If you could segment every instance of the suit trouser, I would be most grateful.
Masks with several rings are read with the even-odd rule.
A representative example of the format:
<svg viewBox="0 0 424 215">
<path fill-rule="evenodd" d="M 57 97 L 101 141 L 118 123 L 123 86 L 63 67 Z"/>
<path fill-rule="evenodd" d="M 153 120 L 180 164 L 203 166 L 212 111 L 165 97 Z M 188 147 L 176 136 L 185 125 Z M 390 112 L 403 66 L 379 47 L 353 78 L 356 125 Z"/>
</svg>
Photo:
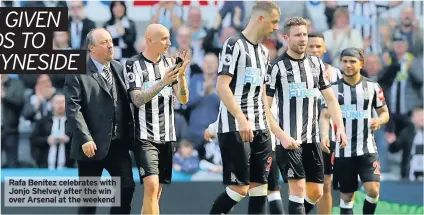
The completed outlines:
<svg viewBox="0 0 424 215">
<path fill-rule="evenodd" d="M 103 169 L 106 169 L 112 177 L 116 177 L 120 176 L 121 180 L 121 202 L 120 207 L 111 207 L 110 214 L 130 214 L 131 210 L 131 206 L 135 184 L 133 177 L 131 160 L 129 152 L 121 147 L 124 144 L 118 140 L 113 140 L 111 146 L 107 155 L 103 160 L 83 161 L 78 161 L 78 171 L 79 177 L 84 177 L 89 176 L 91 177 L 96 176 L 100 177 L 102 175 Z M 78 212 L 80 214 L 94 214 L 96 211 L 96 207 L 79 207 Z"/>
</svg>

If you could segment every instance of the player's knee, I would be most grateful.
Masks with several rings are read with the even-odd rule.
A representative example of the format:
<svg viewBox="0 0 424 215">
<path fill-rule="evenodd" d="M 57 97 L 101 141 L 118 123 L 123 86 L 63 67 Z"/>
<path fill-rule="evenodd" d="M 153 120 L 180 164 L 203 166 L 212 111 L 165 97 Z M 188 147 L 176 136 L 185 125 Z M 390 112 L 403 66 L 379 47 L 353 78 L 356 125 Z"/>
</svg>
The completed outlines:
<svg viewBox="0 0 424 215">
<path fill-rule="evenodd" d="M 377 187 L 373 187 L 366 190 L 366 195 L 372 198 L 377 198 L 379 195 L 379 189 Z"/>
<path fill-rule="evenodd" d="M 259 185 L 249 189 L 248 192 L 249 196 L 266 196 L 267 194 L 267 190 L 268 192 L 267 187 L 268 187 L 267 184 L 261 184 L 263 185 Z"/>
<path fill-rule="evenodd" d="M 243 196 L 243 197 L 247 195 L 248 194 L 249 186 L 247 185 L 240 186 L 234 185 L 230 185 L 228 188 L 235 192 L 241 196 Z"/>
<path fill-rule="evenodd" d="M 314 201 L 318 201 L 323 195 L 323 187 L 321 186 L 308 186 L 306 190 L 307 192 L 307 196 L 310 200 Z"/>
<path fill-rule="evenodd" d="M 340 196 L 341 200 L 342 200 L 346 203 L 351 202 L 353 201 L 354 193 L 341 193 Z"/>
<path fill-rule="evenodd" d="M 144 189 L 145 194 L 149 196 L 156 197 L 158 197 L 157 196 L 159 192 L 159 188 L 160 186 L 159 182 L 157 178 L 157 176 L 148 176 L 143 179 Z"/>
<path fill-rule="evenodd" d="M 289 180 L 290 195 L 303 196 L 304 196 L 305 190 L 306 190 L 306 186 L 304 182 L 304 180 Z"/>
</svg>

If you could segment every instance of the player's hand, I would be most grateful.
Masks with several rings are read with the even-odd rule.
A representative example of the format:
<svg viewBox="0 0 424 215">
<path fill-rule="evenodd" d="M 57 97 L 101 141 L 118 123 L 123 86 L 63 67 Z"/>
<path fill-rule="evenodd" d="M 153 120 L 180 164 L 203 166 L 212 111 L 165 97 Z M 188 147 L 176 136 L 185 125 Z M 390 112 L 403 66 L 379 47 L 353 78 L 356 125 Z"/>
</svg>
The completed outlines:
<svg viewBox="0 0 424 215">
<path fill-rule="evenodd" d="M 173 83 L 177 78 L 179 71 L 179 69 L 177 69 L 174 67 L 170 67 L 165 73 L 165 74 L 162 79 L 162 81 L 163 81 L 165 85 L 169 85 Z"/>
<path fill-rule="evenodd" d="M 251 125 L 249 121 L 243 116 L 244 117 L 240 120 L 236 120 L 238 121 L 240 135 L 244 143 L 249 142 L 249 143 L 253 142 L 254 135 L 253 134 L 253 130 Z"/>
<path fill-rule="evenodd" d="M 328 137 L 324 137 L 322 138 L 321 139 L 321 147 L 322 151 L 326 153 L 330 153 L 330 148 L 329 150 L 330 144 L 330 142 Z"/>
<path fill-rule="evenodd" d="M 212 138 L 210 134 L 209 135 L 209 130 L 207 129 L 205 129 L 204 134 L 204 139 L 209 142 L 212 141 Z"/>
<path fill-rule="evenodd" d="M 90 141 L 82 145 L 82 148 L 85 155 L 90 158 L 94 156 L 97 149 L 96 144 L 92 141 Z"/>
<path fill-rule="evenodd" d="M 183 65 L 180 67 L 179 72 L 179 76 L 185 76 L 185 70 L 188 64 L 190 63 L 189 54 L 186 50 L 182 50 L 177 53 L 177 57 L 181 58 L 183 61 Z M 175 64 L 175 58 L 173 57 L 171 57 L 172 62 Z"/>
<path fill-rule="evenodd" d="M 286 149 L 291 150 L 299 148 L 299 145 L 296 140 L 289 136 L 285 134 L 284 135 L 280 135 L 276 137 L 280 140 L 281 145 Z"/>
<path fill-rule="evenodd" d="M 381 123 L 379 118 L 372 118 L 371 121 L 370 129 L 373 131 L 374 131 L 380 128 L 381 124 Z"/>
<path fill-rule="evenodd" d="M 340 145 L 340 148 L 345 148 L 347 145 L 347 137 L 345 133 L 345 131 L 342 131 L 338 129 L 336 133 L 336 143 L 337 141 Z"/>
</svg>

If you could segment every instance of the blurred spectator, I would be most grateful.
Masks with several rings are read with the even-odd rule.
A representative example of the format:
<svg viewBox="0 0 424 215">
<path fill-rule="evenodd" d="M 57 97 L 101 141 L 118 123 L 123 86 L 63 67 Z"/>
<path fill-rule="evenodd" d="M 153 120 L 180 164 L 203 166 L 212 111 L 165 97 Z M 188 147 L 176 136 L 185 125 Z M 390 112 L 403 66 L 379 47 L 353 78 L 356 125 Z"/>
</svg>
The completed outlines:
<svg viewBox="0 0 424 215">
<path fill-rule="evenodd" d="M 55 33 L 54 31 L 53 42 L 53 46 L 55 50 L 67 50 L 71 49 L 68 42 L 69 40 L 69 33 L 66 31 L 56 31 Z"/>
<path fill-rule="evenodd" d="M 391 31 L 393 35 L 400 35 L 406 38 L 408 45 L 408 52 L 414 55 L 418 55 L 422 54 L 423 46 L 423 30 L 418 19 L 414 16 L 414 8 L 409 6 L 402 8 L 400 15 L 399 23 L 394 22 L 391 27 Z"/>
<path fill-rule="evenodd" d="M 402 150 L 401 171 L 401 177 L 404 179 L 415 180 L 419 179 L 422 180 L 423 176 L 424 164 L 423 166 L 424 159 L 424 155 L 423 151 L 424 147 L 423 137 L 424 133 L 424 111 L 422 106 L 414 109 L 412 116 L 412 120 L 413 124 L 403 129 L 399 136 L 388 140 L 389 144 L 389 148 L 390 152 L 394 153 Z"/>
<path fill-rule="evenodd" d="M 408 111 L 406 107 L 406 96 L 405 91 L 407 82 L 408 72 L 412 62 L 413 55 L 407 52 L 408 48 L 408 44 L 406 38 L 398 34 L 393 40 L 393 50 L 396 54 L 395 56 L 399 63 L 400 67 L 397 73 L 396 77 L 391 85 L 390 94 L 389 104 L 391 116 L 390 131 L 397 135 L 401 132 L 400 131 L 410 123 L 408 115 Z"/>
<path fill-rule="evenodd" d="M 86 17 L 84 9 L 84 5 L 82 1 L 74 0 L 70 2 L 70 6 L 71 10 L 70 12 L 69 25 L 68 23 L 70 36 L 69 44 L 72 49 L 86 49 L 85 42 L 86 35 L 87 35 L 90 30 L 96 27 L 95 23 Z"/>
<path fill-rule="evenodd" d="M 175 124 L 176 136 L 177 140 L 187 139 L 189 134 L 189 130 L 187 122 L 185 118 L 182 114 L 178 113 L 175 113 Z"/>
<path fill-rule="evenodd" d="M 189 85 L 190 97 L 187 105 L 190 109 L 189 125 L 190 135 L 190 140 L 193 144 L 195 148 L 199 150 L 204 142 L 204 136 L 203 138 L 204 131 L 209 125 L 215 121 L 218 114 L 220 100 L 215 91 L 218 66 L 218 58 L 213 54 L 207 54 L 204 58 L 203 74 L 197 74 L 192 77 Z"/>
<path fill-rule="evenodd" d="M 423 55 L 421 54 L 413 59 L 411 67 L 408 73 L 407 83 L 406 84 L 405 93 L 406 107 L 408 112 L 411 112 L 413 109 L 422 105 L 424 101 L 423 100 L 423 90 L 424 92 L 423 85 Z"/>
<path fill-rule="evenodd" d="M 392 7 L 395 7 L 403 1 L 373 1 L 359 0 L 357 1 L 339 1 L 338 5 L 346 8 L 350 16 L 350 23 L 351 27 L 359 31 L 363 39 L 364 43 L 365 52 L 381 53 L 380 41 L 379 40 L 379 27 L 378 19 L 382 11 L 386 10 Z M 335 22 L 337 19 L 334 15 Z"/>
<path fill-rule="evenodd" d="M 367 75 L 371 80 L 378 82 L 385 93 L 390 91 L 389 90 L 398 70 L 398 64 L 394 63 L 387 67 L 383 68 L 382 64 L 379 57 L 375 54 L 367 54 L 366 57 L 364 68 Z M 379 156 L 381 165 L 381 172 L 385 173 L 390 171 L 389 166 L 387 144 L 385 129 L 385 126 L 382 127 L 374 132 L 375 139 Z M 394 55 L 393 51 L 391 55 Z M 374 114 L 377 115 L 376 111 Z"/>
<path fill-rule="evenodd" d="M 71 48 L 69 45 L 68 40 L 69 42 L 69 33 L 66 31 L 56 31 L 58 32 L 54 32 L 53 42 L 55 51 L 56 50 L 70 50 Z M 59 89 L 63 89 L 65 80 L 65 74 L 49 74 L 50 78 L 54 87 Z"/>
<path fill-rule="evenodd" d="M 203 56 L 205 55 L 205 51 L 202 48 L 202 46 L 203 40 L 206 35 L 207 30 L 202 24 L 202 20 L 201 11 L 199 7 L 190 7 L 188 11 L 188 20 L 187 25 L 191 30 L 191 44 L 194 55 L 192 59 L 192 61 L 196 63 L 200 66 L 202 66 L 203 60 Z"/>
<path fill-rule="evenodd" d="M 233 27 L 237 29 L 241 29 L 244 27 L 243 24 L 244 19 L 245 15 L 245 11 L 244 2 L 242 1 L 225 1 L 222 7 L 219 11 L 216 18 L 216 22 L 218 29 L 225 27 Z M 227 22 L 228 18 L 230 20 Z"/>
<path fill-rule="evenodd" d="M 334 22 L 331 30 L 326 30 L 328 31 L 323 32 L 327 49 L 329 52 L 332 65 L 336 67 L 340 67 L 340 55 L 341 51 L 347 48 L 352 47 L 359 48 L 363 48 L 363 41 L 361 35 L 359 31 L 350 27 L 349 22 L 349 15 L 348 11 L 344 8 L 337 8 L 334 14 Z"/>
<path fill-rule="evenodd" d="M 111 19 L 104 24 L 104 28 L 111 34 L 113 40 L 114 50 L 114 58 L 119 61 L 123 64 L 125 64 L 126 60 L 137 53 L 133 47 L 137 37 L 135 23 L 127 17 L 127 8 L 125 2 L 121 1 L 113 1 L 110 5 Z"/>
<path fill-rule="evenodd" d="M 277 57 L 276 42 L 272 40 L 266 40 L 261 43 L 266 46 L 269 51 L 270 62 L 276 58 Z"/>
<path fill-rule="evenodd" d="M 179 143 L 178 150 L 174 155 L 173 160 L 173 169 L 177 171 L 180 171 L 185 173 L 192 174 L 198 171 L 199 167 L 199 160 L 198 153 L 197 151 L 193 149 L 193 147 L 192 143 L 186 140 L 184 140 Z"/>
<path fill-rule="evenodd" d="M 314 33 L 315 31 L 315 29 L 313 24 L 311 20 L 307 18 L 305 20 L 307 24 L 307 32 L 310 33 Z"/>
<path fill-rule="evenodd" d="M 171 56 L 175 56 L 178 51 L 186 50 L 189 56 L 192 56 L 189 58 L 194 58 L 193 55 L 193 51 L 191 47 L 191 39 L 192 37 L 190 28 L 186 26 L 182 26 L 178 29 L 177 34 L 177 49 L 174 48 L 169 50 Z M 185 72 L 186 80 L 188 85 L 190 85 L 190 81 L 192 76 L 196 74 L 201 74 L 202 72 L 201 68 L 195 62 L 191 61 L 189 65 L 186 67 Z M 182 114 L 188 122 L 189 115 L 189 112 L 185 109 L 187 109 L 187 105 L 183 105 L 176 101 L 174 106 L 176 111 L 176 113 Z"/>
<path fill-rule="evenodd" d="M 174 30 L 178 29 L 182 23 L 182 8 L 179 4 L 174 1 L 159 1 L 158 4 L 154 5 L 151 9 L 151 13 L 152 17 L 151 21 L 152 23 L 156 23 L 164 25 L 166 28 Z"/>
<path fill-rule="evenodd" d="M 231 27 L 223 27 L 219 35 L 218 34 L 218 28 L 219 27 L 215 26 L 208 31 L 206 36 L 203 41 L 203 49 L 204 49 L 206 53 L 214 53 L 218 57 L 220 53 L 223 45 L 228 38 L 237 34 L 237 30 L 235 28 Z M 220 39 L 215 39 L 218 38 Z"/>
<path fill-rule="evenodd" d="M 181 6 L 177 3 L 174 1 L 159 1 L 158 4 L 154 5 L 151 9 L 151 23 L 156 23 L 164 25 L 164 26 L 170 30 L 171 42 L 171 43 L 175 43 L 175 34 L 177 30 L 183 23 L 182 18 L 183 10 Z"/>
<path fill-rule="evenodd" d="M 71 145 L 69 144 L 70 138 L 65 132 L 66 127 L 65 104 L 65 95 L 61 94 L 55 94 L 52 99 L 52 104 L 53 110 L 51 114 L 40 119 L 36 124 L 30 138 L 31 146 L 31 154 L 36 163 L 38 168 L 61 169 L 66 167 L 70 168 L 74 166 L 70 158 L 70 149 Z"/>
<path fill-rule="evenodd" d="M 336 11 L 337 5 L 338 4 L 337 1 L 324 1 L 325 9 L 324 13 L 326 17 L 326 21 L 329 28 L 332 26 L 333 26 L 334 20 L 334 12 Z"/>
<path fill-rule="evenodd" d="M 1 92 L 1 96 L 2 100 L 1 105 L 1 149 L 6 151 L 6 162 L 5 167 L 12 168 L 18 167 L 18 156 L 19 134 L 19 120 L 21 112 L 23 107 L 24 101 L 24 84 L 18 79 L 10 79 L 7 74 L 1 74 L 2 87 Z"/>
<path fill-rule="evenodd" d="M 31 122 L 35 122 L 51 113 L 52 109 L 50 101 L 52 97 L 56 90 L 52 85 L 52 83 L 48 75 L 43 74 L 38 77 L 36 86 L 35 87 L 35 93 L 28 98 L 24 106 L 22 115 L 26 120 L 30 120 Z"/>
<path fill-rule="evenodd" d="M 311 17 L 309 13 L 307 5 L 308 1 L 276 1 L 277 5 L 279 5 L 282 11 L 280 18 L 281 22 L 284 23 L 287 19 L 291 17 L 298 16 L 305 18 L 310 19 Z"/>
</svg>

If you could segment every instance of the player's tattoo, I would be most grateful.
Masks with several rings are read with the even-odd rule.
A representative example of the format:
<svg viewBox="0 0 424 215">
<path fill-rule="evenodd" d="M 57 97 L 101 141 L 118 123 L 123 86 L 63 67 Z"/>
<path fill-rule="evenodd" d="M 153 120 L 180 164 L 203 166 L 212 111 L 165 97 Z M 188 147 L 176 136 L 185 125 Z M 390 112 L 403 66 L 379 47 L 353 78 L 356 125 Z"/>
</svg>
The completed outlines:
<svg viewBox="0 0 424 215">
<path fill-rule="evenodd" d="M 153 97 L 157 95 L 165 86 L 165 84 L 161 81 L 151 87 L 147 89 L 139 90 L 135 90 L 131 92 L 131 98 L 134 105 L 138 108 L 143 105 L 150 101 Z"/>
<path fill-rule="evenodd" d="M 180 94 L 183 96 L 187 95 L 186 87 L 185 89 L 184 87 L 180 89 Z"/>
</svg>

